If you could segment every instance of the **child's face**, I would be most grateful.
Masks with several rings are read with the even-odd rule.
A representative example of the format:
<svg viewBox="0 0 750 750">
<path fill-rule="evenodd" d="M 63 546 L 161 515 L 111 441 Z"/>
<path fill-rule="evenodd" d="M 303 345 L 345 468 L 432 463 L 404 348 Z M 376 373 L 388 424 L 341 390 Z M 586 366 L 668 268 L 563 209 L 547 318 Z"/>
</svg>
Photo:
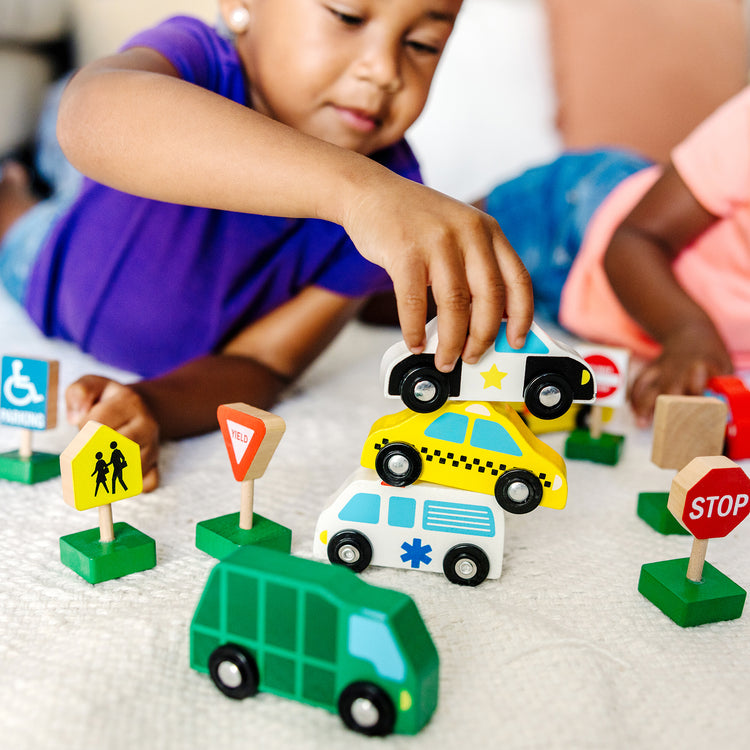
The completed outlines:
<svg viewBox="0 0 750 750">
<path fill-rule="evenodd" d="M 339 146 L 368 155 L 399 140 L 421 112 L 426 101 L 433 75 L 463 0 L 221 0 L 225 17 L 240 4 L 250 10 L 250 27 L 236 39 L 238 50 L 246 69 L 254 109 L 278 121 Z"/>
</svg>

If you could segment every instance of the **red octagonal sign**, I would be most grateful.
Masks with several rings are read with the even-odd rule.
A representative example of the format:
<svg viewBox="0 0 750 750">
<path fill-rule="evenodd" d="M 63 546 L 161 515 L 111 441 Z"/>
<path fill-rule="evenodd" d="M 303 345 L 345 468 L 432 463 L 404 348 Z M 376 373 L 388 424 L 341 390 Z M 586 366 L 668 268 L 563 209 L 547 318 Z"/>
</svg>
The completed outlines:
<svg viewBox="0 0 750 750">
<path fill-rule="evenodd" d="M 724 457 L 695 458 L 675 477 L 668 507 L 688 530 L 698 539 L 708 539 L 726 536 L 750 514 L 750 478 L 737 464 Z M 671 496 L 676 491 L 676 498 Z"/>
</svg>

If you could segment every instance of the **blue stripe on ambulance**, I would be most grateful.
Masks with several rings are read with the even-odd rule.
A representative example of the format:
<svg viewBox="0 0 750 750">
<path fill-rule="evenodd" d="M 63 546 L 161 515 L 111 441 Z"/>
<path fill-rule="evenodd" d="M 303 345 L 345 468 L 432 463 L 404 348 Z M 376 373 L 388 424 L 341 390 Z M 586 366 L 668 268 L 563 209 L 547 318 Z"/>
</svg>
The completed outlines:
<svg viewBox="0 0 750 750">
<path fill-rule="evenodd" d="M 425 530 L 464 534 L 490 537 L 495 535 L 495 525 L 494 518 L 490 509 L 486 507 L 437 501 L 428 501 L 424 502 L 423 521 L 422 525 Z"/>
</svg>

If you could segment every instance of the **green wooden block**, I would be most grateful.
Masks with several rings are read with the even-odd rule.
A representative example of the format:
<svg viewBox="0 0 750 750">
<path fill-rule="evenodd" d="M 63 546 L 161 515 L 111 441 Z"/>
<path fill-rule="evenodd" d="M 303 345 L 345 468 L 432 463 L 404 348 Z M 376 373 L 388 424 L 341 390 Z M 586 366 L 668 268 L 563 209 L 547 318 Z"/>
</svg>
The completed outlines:
<svg viewBox="0 0 750 750">
<path fill-rule="evenodd" d="M 669 492 L 643 492 L 638 494 L 637 515 L 655 530 L 664 535 L 676 534 L 689 536 L 690 532 L 681 525 L 667 507 Z"/>
<path fill-rule="evenodd" d="M 747 592 L 709 563 L 704 564 L 702 580 L 698 583 L 689 580 L 686 575 L 689 558 L 679 559 L 643 564 L 638 586 L 639 591 L 674 622 L 683 627 L 689 627 L 707 623 L 735 619 L 741 616 Z"/>
<path fill-rule="evenodd" d="M 0 478 L 30 484 L 40 482 L 60 475 L 59 455 L 54 454 L 35 452 L 29 457 L 22 457 L 18 450 L 0 454 Z"/>
<path fill-rule="evenodd" d="M 251 529 L 247 530 L 239 528 L 239 512 L 199 522 L 196 527 L 196 547 L 219 560 L 223 559 L 238 548 L 249 545 L 258 546 L 290 554 L 292 533 L 290 529 L 258 514 L 253 513 L 253 524 Z"/>
<path fill-rule="evenodd" d="M 585 460 L 608 465 L 616 465 L 620 458 L 625 438 L 621 435 L 615 435 L 603 432 L 598 438 L 593 438 L 587 429 L 575 429 L 568 437 L 565 444 L 565 458 Z"/>
<path fill-rule="evenodd" d="M 111 542 L 100 542 L 100 531 L 98 527 L 61 537 L 60 542 L 61 562 L 90 583 L 94 584 L 153 568 L 156 564 L 155 540 L 124 522 L 114 523 L 115 540 Z"/>
</svg>

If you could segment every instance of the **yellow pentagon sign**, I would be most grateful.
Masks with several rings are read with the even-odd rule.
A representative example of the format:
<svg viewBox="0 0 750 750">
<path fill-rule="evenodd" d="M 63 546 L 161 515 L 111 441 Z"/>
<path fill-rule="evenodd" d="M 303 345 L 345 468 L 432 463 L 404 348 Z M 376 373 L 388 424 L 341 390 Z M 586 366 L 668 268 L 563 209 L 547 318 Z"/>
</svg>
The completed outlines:
<svg viewBox="0 0 750 750">
<path fill-rule="evenodd" d="M 104 505 L 141 494 L 143 481 L 139 445 L 109 427 L 95 421 L 89 421 L 61 454 L 60 462 L 64 501 L 78 510 L 84 510 Z"/>
</svg>

